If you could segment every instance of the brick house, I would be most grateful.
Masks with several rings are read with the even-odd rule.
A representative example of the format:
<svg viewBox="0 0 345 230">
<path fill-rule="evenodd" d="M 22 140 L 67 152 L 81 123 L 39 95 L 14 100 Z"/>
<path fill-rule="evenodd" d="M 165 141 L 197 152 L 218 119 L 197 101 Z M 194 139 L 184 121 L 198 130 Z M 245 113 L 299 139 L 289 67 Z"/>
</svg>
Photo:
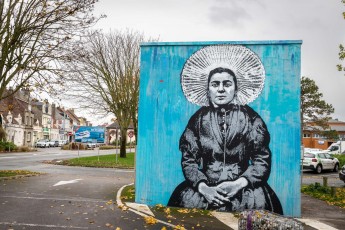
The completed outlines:
<svg viewBox="0 0 345 230">
<path fill-rule="evenodd" d="M 326 139 L 326 138 L 322 136 L 322 132 L 329 130 L 334 130 L 338 133 L 339 137 L 339 140 L 345 140 L 345 122 L 341 121 L 337 119 L 332 119 L 328 121 L 329 128 L 325 130 L 324 130 L 320 127 L 316 126 L 312 126 L 303 130 L 303 143 L 304 147 L 311 148 L 327 149 L 333 142 L 337 141 L 338 140 L 334 140 Z"/>
<path fill-rule="evenodd" d="M 14 94 L 0 101 L 0 113 L 1 117 L 2 125 L 4 129 L 7 134 L 7 140 L 10 141 L 19 146 L 33 146 L 35 139 L 35 134 L 34 130 L 35 122 L 35 116 L 30 103 L 29 102 L 30 100 L 29 91 L 25 90 L 20 90 Z"/>
</svg>

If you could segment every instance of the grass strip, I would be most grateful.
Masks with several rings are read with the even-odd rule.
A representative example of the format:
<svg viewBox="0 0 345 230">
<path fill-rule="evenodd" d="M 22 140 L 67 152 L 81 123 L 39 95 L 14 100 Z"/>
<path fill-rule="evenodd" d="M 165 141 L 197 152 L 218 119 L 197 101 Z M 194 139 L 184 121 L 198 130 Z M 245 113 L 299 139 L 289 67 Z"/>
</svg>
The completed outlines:
<svg viewBox="0 0 345 230">
<path fill-rule="evenodd" d="M 120 196 L 122 202 L 134 202 L 135 200 L 135 190 L 134 185 L 129 185 L 131 186 L 126 186 L 123 190 L 121 194 L 121 198 Z"/>
<path fill-rule="evenodd" d="M 335 188 L 336 191 L 335 194 L 332 191 L 331 187 L 326 187 L 319 184 L 321 183 L 317 183 L 313 184 L 307 185 L 302 186 L 302 193 L 306 194 L 318 199 L 325 201 L 330 205 L 339 206 L 337 207 L 345 208 L 345 188 Z"/>
<path fill-rule="evenodd" d="M 90 157 L 85 157 L 75 158 L 67 160 L 63 160 L 61 164 L 71 166 L 91 167 L 102 168 L 134 168 L 134 153 L 127 153 L 125 158 L 121 158 L 118 154 L 117 158 L 115 154 L 107 155 L 94 156 Z"/>
<path fill-rule="evenodd" d="M 3 177 L 21 176 L 28 175 L 38 175 L 41 173 L 35 172 L 24 170 L 0 170 L 0 178 Z"/>
</svg>

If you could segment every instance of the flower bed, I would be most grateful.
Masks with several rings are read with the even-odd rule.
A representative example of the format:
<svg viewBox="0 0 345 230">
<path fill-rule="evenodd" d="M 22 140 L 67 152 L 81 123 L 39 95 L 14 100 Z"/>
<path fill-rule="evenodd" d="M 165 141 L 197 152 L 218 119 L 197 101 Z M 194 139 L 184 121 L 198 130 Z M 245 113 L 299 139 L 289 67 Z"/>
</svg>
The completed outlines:
<svg viewBox="0 0 345 230">
<path fill-rule="evenodd" d="M 303 223 L 292 218 L 285 217 L 263 210 L 253 210 L 249 211 L 244 211 L 240 213 L 239 222 L 239 230 L 257 230 L 261 229 L 280 230 L 303 230 L 304 228 Z"/>
</svg>

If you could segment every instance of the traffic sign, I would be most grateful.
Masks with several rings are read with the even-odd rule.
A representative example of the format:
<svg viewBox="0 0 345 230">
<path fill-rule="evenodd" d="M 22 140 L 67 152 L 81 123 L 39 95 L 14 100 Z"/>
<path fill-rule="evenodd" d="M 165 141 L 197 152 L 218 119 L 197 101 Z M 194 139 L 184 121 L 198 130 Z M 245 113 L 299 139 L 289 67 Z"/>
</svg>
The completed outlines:
<svg viewBox="0 0 345 230">
<path fill-rule="evenodd" d="M 134 132 L 133 131 L 129 131 L 128 133 L 128 137 L 131 138 L 134 136 Z"/>
</svg>

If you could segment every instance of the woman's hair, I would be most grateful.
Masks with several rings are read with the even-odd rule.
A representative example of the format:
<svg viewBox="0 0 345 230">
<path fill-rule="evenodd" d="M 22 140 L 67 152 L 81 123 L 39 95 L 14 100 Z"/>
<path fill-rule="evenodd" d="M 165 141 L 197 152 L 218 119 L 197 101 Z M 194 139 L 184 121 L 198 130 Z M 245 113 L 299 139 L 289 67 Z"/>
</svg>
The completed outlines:
<svg viewBox="0 0 345 230">
<path fill-rule="evenodd" d="M 235 91 L 237 91 L 237 80 L 235 75 L 233 71 L 227 68 L 219 67 L 216 68 L 210 71 L 208 78 L 208 89 L 209 87 L 210 80 L 213 75 L 217 73 L 221 73 L 225 72 L 231 75 L 233 78 L 235 85 Z"/>
</svg>

